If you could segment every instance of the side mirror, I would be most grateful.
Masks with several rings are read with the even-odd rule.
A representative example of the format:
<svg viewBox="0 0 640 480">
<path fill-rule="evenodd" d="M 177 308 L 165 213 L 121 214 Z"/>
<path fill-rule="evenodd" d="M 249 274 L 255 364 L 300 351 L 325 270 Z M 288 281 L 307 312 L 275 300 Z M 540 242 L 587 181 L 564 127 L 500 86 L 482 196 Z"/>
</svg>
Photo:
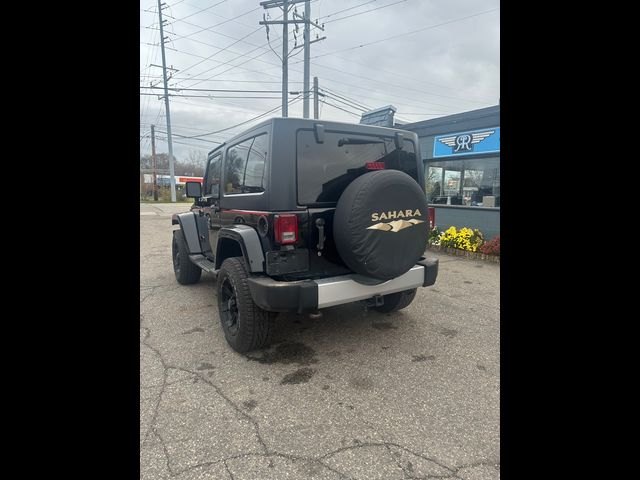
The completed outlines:
<svg viewBox="0 0 640 480">
<path fill-rule="evenodd" d="M 186 194 L 187 198 L 200 198 L 202 195 L 202 186 L 200 182 L 194 181 L 188 181 L 185 186 Z"/>
</svg>

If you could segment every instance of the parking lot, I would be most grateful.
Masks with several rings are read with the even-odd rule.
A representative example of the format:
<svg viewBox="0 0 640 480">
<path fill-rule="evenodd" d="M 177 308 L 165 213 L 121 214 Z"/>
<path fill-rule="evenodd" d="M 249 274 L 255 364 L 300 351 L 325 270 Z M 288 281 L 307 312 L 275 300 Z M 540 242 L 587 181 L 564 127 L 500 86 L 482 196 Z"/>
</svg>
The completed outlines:
<svg viewBox="0 0 640 480">
<path fill-rule="evenodd" d="M 313 319 L 306 315 L 279 314 L 272 348 L 241 356 L 227 345 L 218 320 L 214 277 L 204 272 L 199 283 L 189 286 L 178 285 L 173 274 L 171 255 L 171 214 L 188 210 L 189 204 L 140 204 L 140 478 L 151 479 L 384 479 L 425 478 L 498 479 L 500 474 L 499 397 L 500 382 L 499 265 L 430 253 L 441 260 L 437 284 L 420 290 L 410 307 L 390 315 L 368 310 L 357 304 L 327 308 L 322 318 Z"/>
</svg>

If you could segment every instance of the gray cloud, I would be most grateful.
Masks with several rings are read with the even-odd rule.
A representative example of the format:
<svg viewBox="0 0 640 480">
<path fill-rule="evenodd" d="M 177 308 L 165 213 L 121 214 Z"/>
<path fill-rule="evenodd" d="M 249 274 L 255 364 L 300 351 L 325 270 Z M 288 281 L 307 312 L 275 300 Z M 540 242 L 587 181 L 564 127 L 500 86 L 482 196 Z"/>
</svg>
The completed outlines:
<svg viewBox="0 0 640 480">
<path fill-rule="evenodd" d="M 331 20 L 392 3 L 398 0 L 379 0 L 356 9 L 324 19 L 326 40 L 312 45 L 311 74 L 319 77 L 319 85 L 373 108 L 391 104 L 398 108 L 397 117 L 417 121 L 436 116 L 404 115 L 415 113 L 445 115 L 497 104 L 499 99 L 500 15 L 497 11 L 367 46 L 333 54 L 334 52 L 499 7 L 498 1 L 481 2 L 472 0 L 411 0 L 339 21 Z M 265 31 L 261 30 L 193 68 L 188 68 L 202 59 L 188 54 L 207 57 L 215 53 L 216 49 L 178 36 L 190 34 L 199 29 L 184 22 L 209 27 L 259 6 L 259 0 L 229 0 L 207 11 L 176 21 L 212 4 L 217 0 L 165 0 L 171 7 L 163 11 L 169 24 L 165 32 L 172 40 L 167 51 L 167 63 L 180 70 L 169 83 L 185 88 L 280 90 L 280 60 L 266 47 L 243 57 L 238 56 L 266 44 Z M 235 95 L 230 93 L 215 93 L 213 98 L 171 98 L 171 114 L 174 133 L 187 136 L 219 130 L 247 120 L 279 105 L 280 99 L 227 99 L 218 97 Z M 160 79 L 161 69 L 147 65 L 161 63 L 159 47 L 147 45 L 158 41 L 158 32 L 145 26 L 157 27 L 157 14 L 143 11 L 155 11 L 157 3 L 152 0 L 142 0 L 140 4 L 140 54 L 141 86 Z M 257 10 L 234 21 L 212 29 L 189 37 L 223 49 L 236 41 L 223 35 L 239 39 L 258 27 L 264 10 Z M 147 133 L 152 122 L 162 131 L 166 131 L 163 102 L 155 96 L 140 96 L 141 134 Z M 316 0 L 311 4 L 313 19 L 360 4 L 366 0 Z M 174 153 L 179 158 L 186 158 L 190 149 L 214 149 L 215 144 L 175 136 Z M 289 91 L 302 90 L 302 53 L 290 60 Z M 359 122 L 357 117 L 323 104 L 320 117 L 338 121 Z M 274 49 L 280 54 L 281 27 L 272 27 L 271 38 Z M 244 128 L 240 127 L 206 139 L 221 142 Z M 289 107 L 289 116 L 302 116 L 302 102 Z M 260 57 L 225 73 L 221 72 L 261 53 Z M 142 154 L 150 152 L 149 143 L 145 138 L 141 143 Z M 332 98 L 331 102 L 353 112 L 358 111 Z M 158 151 L 167 151 L 166 142 L 162 140 L 157 145 Z M 204 95 L 208 93 L 182 91 L 183 94 Z M 182 78 L 204 79 L 213 77 L 210 81 L 202 82 Z M 222 67 L 215 61 L 231 63 Z M 277 16 L 276 10 L 271 10 L 272 19 Z M 299 4 L 298 11 L 304 11 L 304 4 Z M 247 93 L 243 95 L 280 95 Z M 281 115 L 277 109 L 271 116 Z M 247 83 L 251 81 L 275 83 Z"/>
</svg>

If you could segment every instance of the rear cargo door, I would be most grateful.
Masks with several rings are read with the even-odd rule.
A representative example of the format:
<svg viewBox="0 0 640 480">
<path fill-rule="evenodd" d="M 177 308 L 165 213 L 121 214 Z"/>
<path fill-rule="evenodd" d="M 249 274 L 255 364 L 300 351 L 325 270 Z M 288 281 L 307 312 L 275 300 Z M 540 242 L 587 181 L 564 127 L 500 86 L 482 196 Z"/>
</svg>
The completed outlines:
<svg viewBox="0 0 640 480">
<path fill-rule="evenodd" d="M 338 254 L 333 241 L 333 214 L 340 195 L 353 180 L 370 171 L 382 169 L 393 169 L 403 171 L 419 182 L 416 148 L 412 141 L 407 139 L 403 140 L 402 149 L 397 149 L 393 136 L 366 135 L 343 131 L 326 130 L 322 143 L 317 142 L 314 131 L 310 129 L 297 131 L 297 204 L 309 208 L 310 220 L 306 239 L 310 252 L 310 270 L 321 275 L 339 274 L 348 272 Z M 321 231 L 324 235 L 324 241 L 320 242 Z"/>
</svg>

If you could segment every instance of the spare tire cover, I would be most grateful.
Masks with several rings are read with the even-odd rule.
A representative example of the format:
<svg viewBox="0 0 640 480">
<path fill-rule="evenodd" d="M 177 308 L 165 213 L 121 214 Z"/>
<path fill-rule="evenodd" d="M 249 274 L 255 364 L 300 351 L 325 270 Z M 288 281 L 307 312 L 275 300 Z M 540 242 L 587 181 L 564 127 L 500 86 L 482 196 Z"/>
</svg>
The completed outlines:
<svg viewBox="0 0 640 480">
<path fill-rule="evenodd" d="M 348 267 L 359 274 L 383 280 L 388 280 L 402 275 L 415 265 L 426 249 L 429 232 L 426 196 L 416 181 L 404 172 L 393 170 L 380 170 L 362 175 L 355 180 L 344 190 L 337 204 L 333 222 L 334 239 L 339 255 Z"/>
</svg>

